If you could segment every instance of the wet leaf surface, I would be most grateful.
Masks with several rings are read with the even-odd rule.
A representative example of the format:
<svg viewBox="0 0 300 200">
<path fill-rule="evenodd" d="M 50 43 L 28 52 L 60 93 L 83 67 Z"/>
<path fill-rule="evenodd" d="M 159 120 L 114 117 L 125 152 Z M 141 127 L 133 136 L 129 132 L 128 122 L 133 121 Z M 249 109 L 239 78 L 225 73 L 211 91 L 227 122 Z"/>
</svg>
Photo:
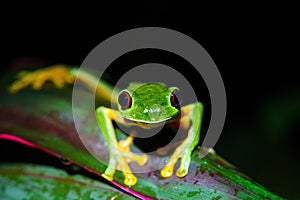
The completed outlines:
<svg viewBox="0 0 300 200">
<path fill-rule="evenodd" d="M 13 199 L 26 199 L 31 200 L 37 199 L 41 200 L 62 199 L 95 199 L 93 200 L 102 199 L 134 199 L 133 197 L 108 185 L 80 175 L 69 175 L 64 171 L 50 167 L 28 164 L 7 164 L 0 164 L 0 199 L 4 199 L 8 200 Z"/>
</svg>

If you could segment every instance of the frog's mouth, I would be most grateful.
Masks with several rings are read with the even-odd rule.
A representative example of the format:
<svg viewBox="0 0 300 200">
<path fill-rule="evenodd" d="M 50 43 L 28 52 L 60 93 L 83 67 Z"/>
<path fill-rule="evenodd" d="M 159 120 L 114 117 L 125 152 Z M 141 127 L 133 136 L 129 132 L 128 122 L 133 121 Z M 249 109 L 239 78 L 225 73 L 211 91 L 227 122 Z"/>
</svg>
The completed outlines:
<svg viewBox="0 0 300 200">
<path fill-rule="evenodd" d="M 161 120 L 163 121 L 155 122 L 147 122 L 137 121 L 133 121 L 133 123 L 140 127 L 147 129 L 155 128 L 156 127 L 163 126 L 166 122 L 168 120 Z"/>
<path fill-rule="evenodd" d="M 135 124 L 136 125 L 143 128 L 148 129 L 154 128 L 156 127 L 163 126 L 164 124 L 176 121 L 180 118 L 180 115 L 178 115 L 174 117 L 170 117 L 162 120 L 156 121 L 148 121 L 132 119 L 126 119 L 128 120 Z"/>
</svg>

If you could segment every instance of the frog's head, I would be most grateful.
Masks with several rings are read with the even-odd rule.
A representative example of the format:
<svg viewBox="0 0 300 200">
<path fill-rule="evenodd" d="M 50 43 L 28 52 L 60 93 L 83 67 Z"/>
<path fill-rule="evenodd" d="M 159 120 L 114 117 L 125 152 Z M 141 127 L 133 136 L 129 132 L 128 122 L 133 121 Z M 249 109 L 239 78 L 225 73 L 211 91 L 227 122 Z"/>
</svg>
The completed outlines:
<svg viewBox="0 0 300 200">
<path fill-rule="evenodd" d="M 175 87 L 168 88 L 164 84 L 158 83 L 152 83 L 140 84 L 134 83 L 136 84 L 129 85 L 128 89 L 125 89 L 121 91 L 118 97 L 118 108 L 121 114 L 124 118 L 132 121 L 139 124 L 146 124 L 150 125 L 158 124 L 171 119 L 176 116 L 180 113 L 180 100 L 178 94 L 179 89 Z"/>
</svg>

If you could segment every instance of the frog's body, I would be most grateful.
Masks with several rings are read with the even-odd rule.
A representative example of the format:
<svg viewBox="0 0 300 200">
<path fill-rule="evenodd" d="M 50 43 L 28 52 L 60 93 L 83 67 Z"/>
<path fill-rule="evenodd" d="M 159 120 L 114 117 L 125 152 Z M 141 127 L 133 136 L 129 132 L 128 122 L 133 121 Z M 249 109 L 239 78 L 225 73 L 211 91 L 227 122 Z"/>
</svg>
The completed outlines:
<svg viewBox="0 0 300 200">
<path fill-rule="evenodd" d="M 172 177 L 174 166 L 180 158 L 180 165 L 176 174 L 179 178 L 187 175 L 190 162 L 190 157 L 193 150 L 198 143 L 200 134 L 201 121 L 203 109 L 202 103 L 198 102 L 181 107 L 180 100 L 177 95 L 179 89 L 175 87 L 168 87 L 161 83 L 132 83 L 117 96 L 113 94 L 109 87 L 103 84 L 99 84 L 96 78 L 85 72 L 77 73 L 79 71 L 72 69 L 71 71 L 66 65 L 57 65 L 26 74 L 19 80 L 12 84 L 9 90 L 13 93 L 31 84 L 36 89 L 40 89 L 43 84 L 46 80 L 52 80 L 55 85 L 62 87 L 65 82 L 69 83 L 74 81 L 76 74 L 78 79 L 90 86 L 96 84 L 98 93 L 105 98 L 112 101 L 118 105 L 118 110 L 113 109 L 101 106 L 96 109 L 96 114 L 99 126 L 107 142 L 110 158 L 108 166 L 103 176 L 109 180 L 112 180 L 116 170 L 118 168 L 123 172 L 125 179 L 125 184 L 131 186 L 136 184 L 137 179 L 132 173 L 128 163 L 134 161 L 143 166 L 147 161 L 147 155 L 136 155 L 130 151 L 130 146 L 133 140 L 133 136 L 130 136 L 125 140 L 118 142 L 115 133 L 115 129 L 112 120 L 127 126 L 137 126 L 149 129 L 165 123 L 177 121 L 181 123 L 182 127 L 188 132 L 187 137 L 175 150 L 171 157 L 161 172 L 162 177 Z"/>
</svg>

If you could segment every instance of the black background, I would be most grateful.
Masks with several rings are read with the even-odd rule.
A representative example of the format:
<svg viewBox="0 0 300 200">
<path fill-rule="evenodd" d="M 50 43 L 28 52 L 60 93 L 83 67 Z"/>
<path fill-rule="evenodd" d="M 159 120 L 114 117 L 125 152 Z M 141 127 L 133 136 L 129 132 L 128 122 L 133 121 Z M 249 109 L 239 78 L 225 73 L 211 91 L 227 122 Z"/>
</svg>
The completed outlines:
<svg viewBox="0 0 300 200">
<path fill-rule="evenodd" d="M 227 93 L 228 107 L 226 123 L 220 139 L 215 148 L 219 154 L 234 164 L 255 180 L 275 193 L 294 199 L 300 198 L 300 194 L 297 190 L 299 174 L 299 107 L 299 75 L 298 71 L 299 63 L 299 33 L 297 29 L 300 24 L 298 7 L 289 2 L 274 3 L 217 3 L 213 1 L 206 2 L 200 4 L 182 3 L 158 3 L 146 2 L 135 4 L 113 4 L 100 3 L 96 5 L 88 4 L 46 4 L 31 6 L 18 4 L 8 7 L 1 7 L 0 30 L 0 56 L 1 72 L 4 73 L 7 69 L 19 67 L 25 63 L 36 66 L 52 63 L 63 63 L 75 65 L 80 65 L 89 52 L 103 40 L 117 33 L 133 28 L 148 26 L 155 26 L 173 29 L 181 32 L 191 37 L 201 44 L 211 56 L 217 65 L 223 78 Z M 270 121 L 274 116 L 280 119 L 277 123 Z M 121 70 L 115 69 L 114 73 L 118 74 Z M 286 121 L 284 116 L 289 116 Z"/>
</svg>

